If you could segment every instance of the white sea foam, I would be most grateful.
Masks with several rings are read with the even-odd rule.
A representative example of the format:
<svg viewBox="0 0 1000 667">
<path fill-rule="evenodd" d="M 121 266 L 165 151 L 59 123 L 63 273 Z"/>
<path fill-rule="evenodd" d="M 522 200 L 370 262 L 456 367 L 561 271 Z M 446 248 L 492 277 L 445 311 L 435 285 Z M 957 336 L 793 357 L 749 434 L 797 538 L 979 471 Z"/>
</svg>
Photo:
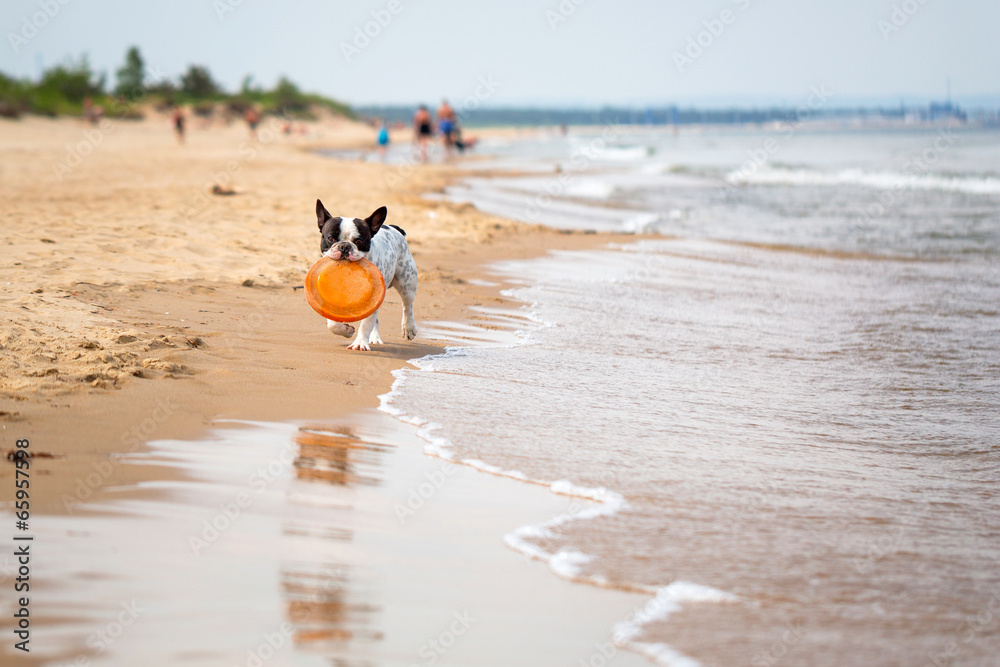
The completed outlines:
<svg viewBox="0 0 1000 667">
<path fill-rule="evenodd" d="M 803 169 L 783 169 L 763 168 L 748 175 L 738 170 L 728 173 L 726 181 L 736 184 L 743 183 L 770 185 L 813 185 L 822 186 L 855 185 L 883 190 L 901 189 L 920 190 L 937 190 L 981 195 L 1000 194 L 1000 179 L 992 177 L 967 177 L 927 174 L 910 174 L 890 171 L 872 172 L 856 169 L 849 169 L 831 172 Z"/>
<path fill-rule="evenodd" d="M 582 553 L 574 549 L 563 549 L 549 557 L 549 562 L 550 568 L 558 575 L 564 578 L 571 579 L 579 575 L 582 565 L 592 561 L 593 557 Z"/>
<path fill-rule="evenodd" d="M 659 224 L 663 222 L 663 218 L 660 214 L 654 213 L 642 213 L 634 216 L 623 221 L 622 225 L 623 231 L 633 233 L 646 233 L 653 232 Z"/>
<path fill-rule="evenodd" d="M 676 166 L 670 163 L 650 163 L 642 166 L 639 170 L 640 173 L 647 175 L 661 175 L 669 173 Z"/>
<path fill-rule="evenodd" d="M 700 663 L 693 659 L 678 652 L 668 645 L 661 643 L 646 643 L 637 642 L 629 644 L 622 645 L 659 665 L 663 665 L 669 667 L 699 667 Z"/>
<path fill-rule="evenodd" d="M 655 150 L 649 146 L 631 146 L 629 147 L 609 147 L 597 154 L 598 159 L 603 161 L 626 162 L 633 162 L 641 160 L 651 155 Z"/>
<path fill-rule="evenodd" d="M 576 181 L 572 181 L 565 186 L 565 192 L 566 196 L 601 200 L 609 199 L 615 192 L 616 188 L 613 184 L 604 181 L 593 179 L 583 179 Z"/>
<path fill-rule="evenodd" d="M 612 632 L 612 641 L 617 645 L 637 652 L 655 661 L 659 664 L 674 667 L 696 667 L 699 663 L 690 658 L 679 653 L 666 644 L 643 642 L 639 640 L 648 624 L 667 619 L 670 615 L 680 611 L 685 603 L 738 603 L 738 598 L 728 593 L 709 587 L 684 581 L 677 581 L 655 590 L 655 595 L 644 607 L 636 611 L 631 617 L 616 624 Z"/>
</svg>

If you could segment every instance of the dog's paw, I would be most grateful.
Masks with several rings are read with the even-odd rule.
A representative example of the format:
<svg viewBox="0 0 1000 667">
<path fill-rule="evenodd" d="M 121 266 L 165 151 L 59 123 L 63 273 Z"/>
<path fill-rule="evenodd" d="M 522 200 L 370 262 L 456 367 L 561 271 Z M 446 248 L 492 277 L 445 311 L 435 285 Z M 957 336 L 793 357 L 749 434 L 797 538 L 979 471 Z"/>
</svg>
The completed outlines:
<svg viewBox="0 0 1000 667">
<path fill-rule="evenodd" d="M 381 345 L 385 343 L 383 341 L 377 333 L 373 333 L 368 342 L 372 345 Z"/>
<path fill-rule="evenodd" d="M 328 329 L 331 333 L 345 337 L 350 337 L 354 335 L 356 331 L 355 327 L 350 324 L 338 322 L 329 319 L 327 322 Z"/>
<path fill-rule="evenodd" d="M 370 347 L 368 343 L 360 341 L 355 340 L 352 344 L 347 347 L 351 350 L 364 351 L 370 351 Z"/>
<path fill-rule="evenodd" d="M 417 334 L 417 330 L 415 325 L 410 324 L 410 325 L 405 324 L 402 328 L 402 334 L 406 340 L 413 340 Z"/>
</svg>

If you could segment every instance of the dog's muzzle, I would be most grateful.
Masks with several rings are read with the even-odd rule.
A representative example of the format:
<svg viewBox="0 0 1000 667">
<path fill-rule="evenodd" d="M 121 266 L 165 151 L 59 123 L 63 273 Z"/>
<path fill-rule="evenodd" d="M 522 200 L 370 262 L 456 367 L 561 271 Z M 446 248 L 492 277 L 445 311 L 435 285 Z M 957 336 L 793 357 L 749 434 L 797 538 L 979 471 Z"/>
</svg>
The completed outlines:
<svg viewBox="0 0 1000 667">
<path fill-rule="evenodd" d="M 351 261 L 356 261 L 364 257 L 357 248 L 348 242 L 338 242 L 325 253 L 330 259 L 336 260 L 345 259 Z"/>
</svg>

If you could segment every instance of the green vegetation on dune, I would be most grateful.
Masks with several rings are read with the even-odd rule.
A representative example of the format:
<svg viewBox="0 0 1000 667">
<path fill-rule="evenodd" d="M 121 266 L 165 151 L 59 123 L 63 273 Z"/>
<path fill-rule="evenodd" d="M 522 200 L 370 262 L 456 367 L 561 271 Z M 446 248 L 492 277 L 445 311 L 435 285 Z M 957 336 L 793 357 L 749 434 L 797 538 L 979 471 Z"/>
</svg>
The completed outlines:
<svg viewBox="0 0 1000 667">
<path fill-rule="evenodd" d="M 354 118 L 354 112 L 347 104 L 316 94 L 303 92 L 287 77 L 282 76 L 274 87 L 268 90 L 252 86 L 252 78 L 248 75 L 243 81 L 240 92 L 227 98 L 227 104 L 238 111 L 241 104 L 243 109 L 251 105 L 268 110 L 281 111 L 292 116 L 309 116 L 312 108 L 318 107 L 343 116 Z"/>
<path fill-rule="evenodd" d="M 58 65 L 45 71 L 38 82 L 14 79 L 0 72 L 0 114 L 14 117 L 25 112 L 54 116 L 60 114 L 78 114 L 82 112 L 84 99 L 106 98 L 104 92 L 105 80 L 104 76 L 96 77 L 85 56 L 76 61 L 70 60 L 65 64 Z"/>
<path fill-rule="evenodd" d="M 300 118 L 313 118 L 319 109 L 352 118 L 355 114 L 348 104 L 316 94 L 303 92 L 291 81 L 283 76 L 271 90 L 250 86 L 251 76 L 247 76 L 240 91 L 234 94 L 227 93 L 212 77 L 207 67 L 193 64 L 176 82 L 151 76 L 137 47 L 131 47 L 126 54 L 124 65 L 116 71 L 116 84 L 112 91 L 108 89 L 105 75 L 93 71 L 85 55 L 46 70 L 38 81 L 14 78 L 0 71 L 0 116 L 16 118 L 23 114 L 54 115 L 84 115 L 89 107 L 101 110 L 104 116 L 116 118 L 141 118 L 140 106 L 150 104 L 161 109 L 180 105 L 191 106 L 196 114 L 210 116 L 221 107 L 226 113 L 242 113 L 252 106 L 265 114 L 280 114 Z"/>
</svg>

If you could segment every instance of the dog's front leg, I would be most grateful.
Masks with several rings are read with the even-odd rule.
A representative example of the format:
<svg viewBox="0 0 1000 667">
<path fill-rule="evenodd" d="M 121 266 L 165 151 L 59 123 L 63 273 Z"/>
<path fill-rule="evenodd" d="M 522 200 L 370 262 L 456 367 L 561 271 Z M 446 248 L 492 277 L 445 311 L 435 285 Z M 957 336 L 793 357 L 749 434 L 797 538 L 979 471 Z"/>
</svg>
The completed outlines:
<svg viewBox="0 0 1000 667">
<path fill-rule="evenodd" d="M 370 351 L 370 347 L 369 342 L 376 325 L 377 319 L 377 312 L 357 324 L 357 335 L 354 340 L 347 348 L 353 350 Z"/>
</svg>

